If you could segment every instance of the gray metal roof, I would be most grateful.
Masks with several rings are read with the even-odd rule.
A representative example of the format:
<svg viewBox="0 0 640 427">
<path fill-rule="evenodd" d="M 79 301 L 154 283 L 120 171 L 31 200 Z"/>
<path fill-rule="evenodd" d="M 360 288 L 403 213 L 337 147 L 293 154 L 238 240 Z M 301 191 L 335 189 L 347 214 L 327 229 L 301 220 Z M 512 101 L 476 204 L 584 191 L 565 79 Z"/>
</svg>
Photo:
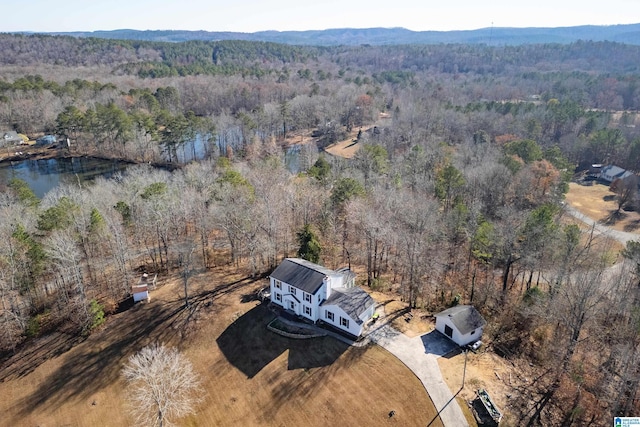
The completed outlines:
<svg viewBox="0 0 640 427">
<path fill-rule="evenodd" d="M 601 177 L 606 180 L 608 180 L 608 177 L 612 177 L 612 181 L 618 178 L 622 179 L 633 174 L 620 167 L 613 165 L 609 165 L 602 168 L 601 173 Z"/>
<path fill-rule="evenodd" d="M 437 317 L 448 317 L 461 334 L 466 334 L 478 328 L 486 325 L 486 321 L 482 317 L 478 311 L 473 306 L 467 305 L 460 305 L 445 310 L 435 315 Z"/>
<path fill-rule="evenodd" d="M 329 298 L 321 304 L 322 306 L 329 305 L 336 305 L 346 312 L 350 317 L 360 323 L 359 316 L 368 309 L 375 303 L 371 296 L 365 291 L 357 287 L 351 288 L 334 288 Z"/>
<path fill-rule="evenodd" d="M 303 259 L 295 258 L 287 258 L 271 273 L 270 277 L 279 280 L 311 294 L 315 294 L 322 285 L 324 278 L 336 272 Z"/>
</svg>

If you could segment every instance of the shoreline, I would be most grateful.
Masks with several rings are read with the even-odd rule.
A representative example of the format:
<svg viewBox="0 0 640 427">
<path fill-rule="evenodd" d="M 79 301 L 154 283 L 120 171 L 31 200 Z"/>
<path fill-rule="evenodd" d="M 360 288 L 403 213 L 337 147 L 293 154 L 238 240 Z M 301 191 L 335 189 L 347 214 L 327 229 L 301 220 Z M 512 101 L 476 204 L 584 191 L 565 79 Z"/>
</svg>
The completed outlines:
<svg viewBox="0 0 640 427">
<path fill-rule="evenodd" d="M 9 152 L 9 147 L 5 150 L 0 149 L 0 166 L 8 163 L 29 160 L 67 159 L 72 158 L 89 158 L 126 163 L 132 165 L 143 164 L 147 163 L 154 167 L 166 169 L 172 171 L 181 168 L 181 164 L 166 162 L 146 162 L 114 156 L 109 156 L 98 153 L 92 154 L 71 152 L 64 148 L 52 147 L 14 146 L 14 153 Z"/>
</svg>

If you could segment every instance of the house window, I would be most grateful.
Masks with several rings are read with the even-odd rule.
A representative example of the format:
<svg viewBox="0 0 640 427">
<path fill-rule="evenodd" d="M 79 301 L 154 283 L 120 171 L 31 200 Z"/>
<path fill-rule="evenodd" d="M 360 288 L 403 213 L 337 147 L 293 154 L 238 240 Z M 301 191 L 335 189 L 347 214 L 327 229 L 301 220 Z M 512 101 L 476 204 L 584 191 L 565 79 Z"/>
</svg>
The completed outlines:
<svg viewBox="0 0 640 427">
<path fill-rule="evenodd" d="M 292 286 L 289 286 L 289 291 L 292 295 L 296 295 L 296 288 Z"/>
<path fill-rule="evenodd" d="M 275 293 L 275 300 L 278 302 L 282 302 L 282 295 L 279 293 Z"/>
<path fill-rule="evenodd" d="M 321 296 L 322 295 L 318 294 L 318 302 L 322 301 L 321 300 Z"/>
<path fill-rule="evenodd" d="M 275 280 L 274 283 L 274 285 L 276 289 L 280 289 L 282 288 L 282 284 L 281 281 L 277 280 Z"/>
<path fill-rule="evenodd" d="M 326 312 L 325 310 L 325 318 L 333 322 L 334 320 L 334 313 L 327 310 Z"/>
<path fill-rule="evenodd" d="M 293 301 L 289 301 L 289 307 L 290 309 L 295 311 L 295 303 Z"/>
<path fill-rule="evenodd" d="M 307 306 L 304 306 L 304 311 L 305 315 L 311 316 L 312 314 L 312 312 L 311 307 Z"/>
<path fill-rule="evenodd" d="M 350 327 L 349 326 L 349 319 L 348 319 L 341 317 L 340 318 L 340 325 L 346 328 Z"/>
<path fill-rule="evenodd" d="M 452 338 L 453 331 L 451 327 L 449 325 L 445 325 L 444 331 L 445 335 L 446 335 L 450 338 Z"/>
<path fill-rule="evenodd" d="M 304 296 L 304 300 L 307 302 L 311 303 L 312 301 L 312 295 L 310 294 L 305 293 Z"/>
</svg>

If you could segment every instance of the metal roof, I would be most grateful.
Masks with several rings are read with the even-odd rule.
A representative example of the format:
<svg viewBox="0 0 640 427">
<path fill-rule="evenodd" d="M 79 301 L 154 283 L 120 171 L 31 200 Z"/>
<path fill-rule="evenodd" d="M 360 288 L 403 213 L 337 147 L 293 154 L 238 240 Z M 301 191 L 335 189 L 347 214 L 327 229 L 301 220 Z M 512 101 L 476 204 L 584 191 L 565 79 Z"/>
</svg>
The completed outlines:
<svg viewBox="0 0 640 427">
<path fill-rule="evenodd" d="M 303 259 L 295 258 L 286 258 L 272 273 L 270 277 L 288 284 L 311 294 L 315 294 L 322 285 L 324 278 L 336 273 L 331 270 Z"/>
<path fill-rule="evenodd" d="M 478 311 L 473 306 L 467 305 L 460 305 L 445 310 L 435 315 L 437 317 L 448 317 L 461 334 L 465 335 L 478 328 L 486 325 L 486 321 L 482 317 Z"/>
<path fill-rule="evenodd" d="M 360 323 L 359 316 L 371 307 L 375 303 L 371 296 L 365 291 L 357 287 L 351 288 L 334 288 L 329 298 L 321 304 L 321 306 L 330 305 L 336 305 L 346 312 L 350 317 Z"/>
</svg>

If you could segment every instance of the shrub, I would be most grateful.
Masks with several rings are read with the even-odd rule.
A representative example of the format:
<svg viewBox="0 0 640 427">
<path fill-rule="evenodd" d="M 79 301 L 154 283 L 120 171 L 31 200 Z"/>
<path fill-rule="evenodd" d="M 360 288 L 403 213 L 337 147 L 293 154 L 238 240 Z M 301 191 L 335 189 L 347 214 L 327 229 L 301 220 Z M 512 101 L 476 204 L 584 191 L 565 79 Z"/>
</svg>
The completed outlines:
<svg viewBox="0 0 640 427">
<path fill-rule="evenodd" d="M 102 325 L 105 321 L 104 306 L 97 302 L 97 300 L 93 299 L 90 302 L 91 324 L 89 329 L 92 330 Z"/>
</svg>

